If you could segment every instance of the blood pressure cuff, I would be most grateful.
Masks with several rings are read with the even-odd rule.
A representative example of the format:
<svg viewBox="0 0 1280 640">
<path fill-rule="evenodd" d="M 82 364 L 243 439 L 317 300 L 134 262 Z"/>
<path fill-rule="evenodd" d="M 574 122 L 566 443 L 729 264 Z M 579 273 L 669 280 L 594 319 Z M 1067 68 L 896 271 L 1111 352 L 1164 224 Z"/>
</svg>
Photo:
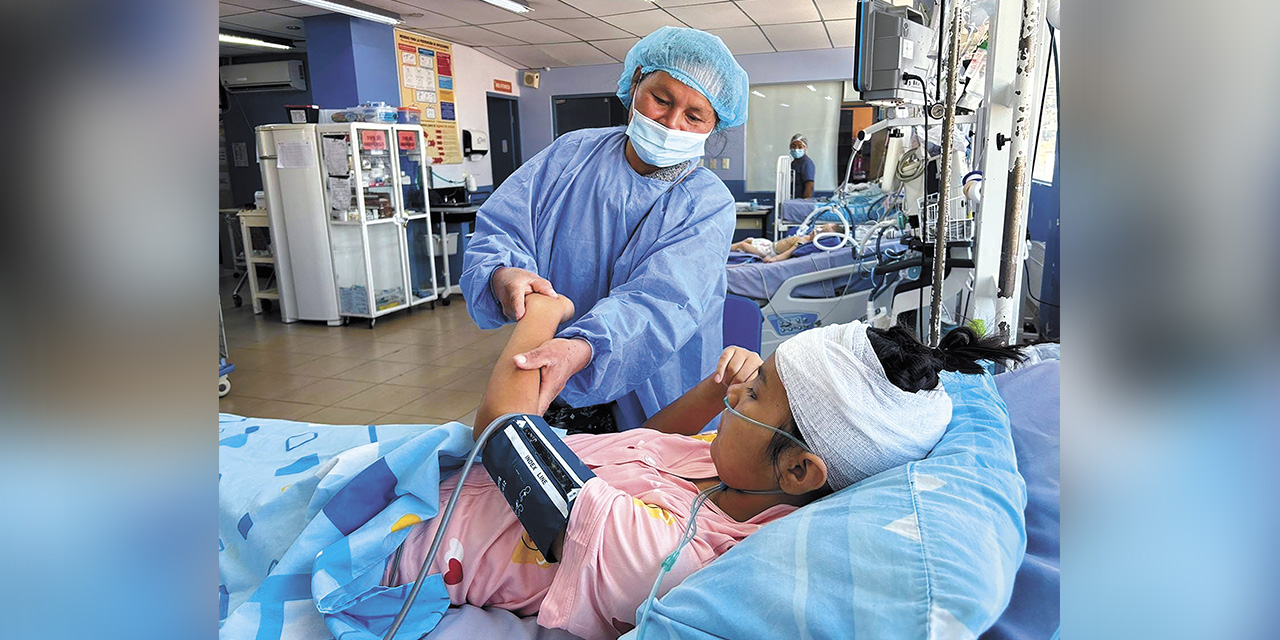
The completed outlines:
<svg viewBox="0 0 1280 640">
<path fill-rule="evenodd" d="M 497 419 L 502 425 L 492 435 L 483 450 L 484 466 L 507 501 L 535 546 L 549 562 L 558 562 L 551 550 L 555 538 L 565 530 L 573 504 L 586 481 L 595 476 L 552 430 L 542 417 L 523 414 L 509 414 Z"/>
</svg>

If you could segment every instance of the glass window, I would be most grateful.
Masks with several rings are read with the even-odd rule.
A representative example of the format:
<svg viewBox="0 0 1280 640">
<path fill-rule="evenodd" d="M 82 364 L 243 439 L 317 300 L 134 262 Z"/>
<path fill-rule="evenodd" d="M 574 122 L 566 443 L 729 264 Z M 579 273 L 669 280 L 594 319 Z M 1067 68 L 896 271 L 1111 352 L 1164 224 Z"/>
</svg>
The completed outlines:
<svg viewBox="0 0 1280 640">
<path fill-rule="evenodd" d="M 1056 159 L 1058 124 L 1058 49 L 1060 33 L 1055 33 L 1049 47 L 1050 55 L 1046 69 L 1046 78 L 1039 133 L 1034 152 L 1033 179 L 1044 182 L 1053 182 Z"/>
<path fill-rule="evenodd" d="M 833 191 L 837 185 L 837 143 L 843 86 L 839 81 L 792 84 L 760 85 L 752 87 L 749 105 L 749 117 L 745 127 L 746 167 L 746 191 L 772 192 L 775 187 L 775 175 L 778 157 L 788 154 L 791 137 L 800 132 L 808 141 L 807 155 L 815 162 L 815 191 Z"/>
</svg>

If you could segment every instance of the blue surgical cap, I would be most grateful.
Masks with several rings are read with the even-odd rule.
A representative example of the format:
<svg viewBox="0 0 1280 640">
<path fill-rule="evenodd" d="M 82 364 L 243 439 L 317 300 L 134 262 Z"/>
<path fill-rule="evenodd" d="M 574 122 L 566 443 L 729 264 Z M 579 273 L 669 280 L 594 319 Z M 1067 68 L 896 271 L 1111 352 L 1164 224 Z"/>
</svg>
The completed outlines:
<svg viewBox="0 0 1280 640">
<path fill-rule="evenodd" d="M 655 71 L 664 71 L 682 83 L 696 90 L 708 99 L 718 117 L 717 130 L 740 126 L 747 121 L 749 88 L 748 76 L 719 37 L 696 29 L 663 26 L 640 40 L 627 54 L 619 81 L 617 95 L 624 105 L 630 109 L 632 98 L 632 79 L 638 66 L 642 75 Z"/>
</svg>

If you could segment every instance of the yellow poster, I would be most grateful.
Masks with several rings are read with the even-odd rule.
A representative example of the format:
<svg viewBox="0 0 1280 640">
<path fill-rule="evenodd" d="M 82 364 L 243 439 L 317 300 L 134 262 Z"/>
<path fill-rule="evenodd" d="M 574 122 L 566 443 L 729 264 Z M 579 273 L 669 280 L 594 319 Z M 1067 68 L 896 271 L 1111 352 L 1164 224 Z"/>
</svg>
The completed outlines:
<svg viewBox="0 0 1280 640">
<path fill-rule="evenodd" d="M 426 155 L 437 163 L 456 164 L 462 162 L 461 147 L 454 96 L 454 76 L 452 44 L 412 32 L 395 30 L 401 96 L 401 105 L 420 109 L 426 142 Z"/>
</svg>

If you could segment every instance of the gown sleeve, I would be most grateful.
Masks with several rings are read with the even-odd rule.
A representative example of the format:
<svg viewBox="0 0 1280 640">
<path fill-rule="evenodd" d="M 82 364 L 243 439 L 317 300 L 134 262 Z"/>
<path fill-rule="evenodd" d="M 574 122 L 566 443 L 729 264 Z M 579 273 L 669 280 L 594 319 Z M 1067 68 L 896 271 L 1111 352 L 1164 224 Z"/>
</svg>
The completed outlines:
<svg viewBox="0 0 1280 640">
<path fill-rule="evenodd" d="M 569 379 L 561 396 L 573 405 L 594 404 L 622 396 L 645 381 L 676 354 L 705 323 L 706 318 L 724 305 L 726 266 L 734 218 L 733 197 L 717 182 L 720 193 L 678 185 L 666 206 L 691 208 L 689 215 L 678 215 L 679 223 L 659 236 L 651 249 L 641 258 L 626 282 L 614 288 L 588 312 L 558 334 L 561 338 L 581 338 L 590 344 L 594 353 L 587 367 Z M 698 377 L 707 372 L 693 372 Z"/>
<path fill-rule="evenodd" d="M 553 144 L 517 169 L 481 206 L 477 213 L 474 233 L 465 250 L 460 284 L 470 316 L 480 329 L 496 328 L 510 321 L 505 315 L 490 286 L 493 271 L 502 266 L 518 268 L 537 273 L 534 224 L 538 193 L 534 185 L 541 184 L 548 156 L 554 153 L 557 145 Z"/>
</svg>

